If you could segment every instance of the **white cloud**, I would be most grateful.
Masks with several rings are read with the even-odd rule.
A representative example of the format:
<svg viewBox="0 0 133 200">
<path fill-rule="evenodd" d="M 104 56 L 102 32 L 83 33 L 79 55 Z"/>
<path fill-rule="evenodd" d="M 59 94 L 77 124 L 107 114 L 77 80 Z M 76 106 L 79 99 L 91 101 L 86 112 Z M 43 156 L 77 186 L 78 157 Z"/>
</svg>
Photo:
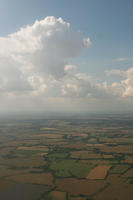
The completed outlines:
<svg viewBox="0 0 133 200">
<path fill-rule="evenodd" d="M 111 70 L 106 70 L 105 73 L 107 76 L 113 75 L 122 76 L 124 75 L 122 70 L 117 69 L 113 69 Z"/>
<path fill-rule="evenodd" d="M 124 71 L 124 70 L 113 69 L 113 70 L 108 71 L 104 72 L 108 75 L 116 75 L 121 77 L 123 79 L 117 82 L 113 82 L 111 86 L 109 87 L 112 89 L 112 93 L 113 93 L 118 96 L 118 95 L 122 97 L 133 97 L 133 68 L 129 68 L 129 69 Z"/>
<path fill-rule="evenodd" d="M 28 26 L 24 28 L 21 28 L 18 32 L 11 34 L 6 38 L 2 37 L 0 39 L 0 47 L 1 45 L 0 54 L 0 61 L 5 59 L 4 64 L 2 61 L 0 66 L 1 70 L 8 67 L 6 76 L 1 73 L 1 82 L 4 77 L 8 83 L 11 78 L 11 76 L 14 76 L 12 79 L 15 79 L 15 75 L 17 72 L 21 77 L 26 76 L 37 74 L 36 75 L 43 77 L 51 75 L 57 79 L 63 77 L 68 69 L 67 68 L 67 59 L 73 57 L 78 56 L 85 47 L 89 47 L 90 43 L 90 38 L 82 39 L 81 33 L 73 31 L 69 23 L 65 22 L 62 18 L 56 18 L 52 16 L 48 17 L 41 21 L 36 21 L 32 26 Z M 13 64 L 8 63 L 10 59 Z M 10 75 L 8 71 L 12 71 Z M 17 88 L 19 85 L 18 81 Z M 19 80 L 21 79 L 17 76 Z"/>
<path fill-rule="evenodd" d="M 44 102 L 44 97 L 45 99 L 52 98 L 64 98 L 63 88 L 69 88 L 69 90 L 75 90 L 75 97 L 78 95 L 78 87 L 75 76 L 77 72 L 77 67 L 72 65 L 67 62 L 68 59 L 79 55 L 82 50 L 89 47 L 91 43 L 89 38 L 82 38 L 81 33 L 72 30 L 70 24 L 66 22 L 61 18 L 56 18 L 52 16 L 51 17 L 47 17 L 43 20 L 39 21 L 35 21 L 33 25 L 22 28 L 17 32 L 11 34 L 7 37 L 0 37 L 0 94 L 4 99 L 4 103 L 10 104 L 16 101 L 20 101 L 20 105 L 25 98 L 29 100 L 24 102 L 22 107 L 32 104 L 33 100 L 38 98 L 42 99 L 41 102 Z M 74 96 L 67 91 L 67 97 Z M 71 86 L 69 82 L 74 82 L 75 79 L 75 85 Z M 2 103 L 2 97 L 0 106 L 3 108 Z M 21 96 L 22 102 L 20 99 Z"/>
<path fill-rule="evenodd" d="M 2 47 L 0 53 L 2 55 L 6 55 L 11 57 L 15 60 L 20 63 L 22 69 L 30 69 L 35 71 L 33 72 L 44 74 L 44 73 L 51 74 L 57 78 L 64 75 L 64 68 L 67 63 L 67 59 L 73 57 L 78 56 L 83 49 L 90 46 L 90 39 L 88 38 L 86 39 L 82 38 L 81 34 L 72 30 L 70 24 L 62 20 L 62 18 L 48 17 L 41 21 L 36 21 L 32 26 L 28 26 L 24 28 L 22 28 L 17 32 L 10 35 L 6 38 L 0 38 L 0 46 Z"/>
<path fill-rule="evenodd" d="M 27 76 L 20 71 L 18 66 L 17 64 L 12 58 L 8 57 L 0 57 L 0 93 L 5 92 L 15 91 L 16 92 L 25 92 L 31 90 L 32 90 L 32 88 L 30 84 L 28 83 Z"/>
<path fill-rule="evenodd" d="M 130 58 L 125 57 L 122 57 L 114 59 L 114 61 L 118 62 L 122 62 L 127 61 L 132 59 Z"/>
<path fill-rule="evenodd" d="M 85 73 L 81 73 L 76 66 L 68 62 L 69 59 L 77 56 L 86 48 L 90 47 L 91 43 L 90 38 L 83 38 L 81 33 L 72 30 L 71 26 L 61 18 L 47 17 L 44 20 L 36 21 L 33 25 L 22 28 L 17 32 L 11 34 L 7 37 L 0 37 L 0 95 L 1 99 L 0 106 L 0 110 L 38 110 L 42 111 L 43 109 L 48 110 L 70 110 L 71 111 L 75 109 L 82 110 L 91 109 L 89 105 L 96 107 L 103 105 L 106 101 L 110 102 L 115 98 L 133 96 L 132 88 L 133 84 L 133 68 L 126 71 L 117 70 L 107 71 L 107 75 L 119 75 L 123 77 L 122 82 L 115 82 L 109 85 L 105 82 L 104 83 L 96 81 L 94 78 Z"/>
</svg>

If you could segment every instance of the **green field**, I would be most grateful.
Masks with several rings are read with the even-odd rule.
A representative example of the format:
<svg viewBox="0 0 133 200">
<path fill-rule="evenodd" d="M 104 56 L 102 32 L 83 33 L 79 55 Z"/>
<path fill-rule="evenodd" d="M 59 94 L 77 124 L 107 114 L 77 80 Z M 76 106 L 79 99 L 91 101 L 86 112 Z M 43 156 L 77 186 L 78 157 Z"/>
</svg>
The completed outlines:
<svg viewBox="0 0 133 200">
<path fill-rule="evenodd" d="M 77 178 L 84 178 L 88 175 L 89 171 L 95 167 L 95 165 L 91 164 L 79 163 L 74 160 L 64 160 L 60 161 L 55 161 L 51 162 L 50 167 L 51 171 L 52 169 L 56 177 L 73 177 L 73 176 Z"/>
<path fill-rule="evenodd" d="M 109 173 L 114 174 L 121 174 L 128 170 L 130 167 L 130 165 L 124 164 L 118 164 L 120 165 L 115 165 L 110 169 Z"/>
<path fill-rule="evenodd" d="M 53 160 L 66 158 L 68 155 L 67 153 L 52 153 L 47 156 L 48 158 L 48 160 Z"/>
</svg>

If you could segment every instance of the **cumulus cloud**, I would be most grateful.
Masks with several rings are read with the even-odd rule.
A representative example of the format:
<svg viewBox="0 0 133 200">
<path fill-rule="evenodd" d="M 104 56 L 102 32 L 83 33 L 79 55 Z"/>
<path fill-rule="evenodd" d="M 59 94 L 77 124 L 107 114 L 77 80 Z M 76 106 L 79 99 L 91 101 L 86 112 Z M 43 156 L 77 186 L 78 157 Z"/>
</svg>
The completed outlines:
<svg viewBox="0 0 133 200">
<path fill-rule="evenodd" d="M 24 28 L 21 28 L 18 32 L 11 34 L 6 38 L 0 38 L 0 46 L 2 47 L 0 51 L 0 55 L 6 56 L 5 55 L 9 56 L 13 59 L 18 62 L 22 70 L 30 70 L 36 73 L 41 74 L 51 74 L 57 78 L 64 76 L 64 68 L 67 63 L 67 59 L 73 57 L 78 56 L 83 49 L 90 46 L 90 39 L 88 38 L 86 39 L 82 38 L 81 33 L 73 31 L 69 23 L 65 22 L 62 18 L 46 17 L 45 19 L 40 21 L 36 21 L 32 26 L 28 26 Z"/>
<path fill-rule="evenodd" d="M 15 91 L 16 92 L 25 92 L 31 90 L 32 90 L 32 88 L 28 82 L 27 77 L 27 76 L 22 73 L 19 69 L 17 64 L 12 58 L 8 57 L 0 57 L 0 93 L 7 92 Z"/>
<path fill-rule="evenodd" d="M 111 70 L 106 70 L 105 73 L 107 76 L 114 75 L 123 76 L 124 75 L 122 70 L 118 69 L 113 69 Z"/>
<path fill-rule="evenodd" d="M 112 93 L 118 96 L 118 95 L 122 97 L 133 97 L 133 68 L 129 68 L 129 69 L 124 71 L 124 70 L 115 69 L 108 71 L 104 72 L 109 76 L 116 75 L 121 77 L 122 79 L 121 81 L 117 82 L 113 82 L 111 86 L 110 87 L 111 91 L 112 89 Z"/>
<path fill-rule="evenodd" d="M 18 32 L 11 34 L 7 37 L 0 37 L 0 44 L 1 47 L 0 52 L 0 61 L 5 59 L 5 63 L 1 62 L 1 68 L 8 68 L 9 72 L 16 69 L 23 77 L 23 74 L 30 74 L 35 73 L 39 75 L 51 75 L 57 78 L 61 77 L 65 75 L 65 67 L 67 64 L 67 59 L 73 57 L 78 56 L 83 49 L 90 46 L 90 39 L 88 38 L 84 39 L 79 32 L 73 31 L 69 23 L 65 22 L 62 18 L 56 18 L 52 16 L 51 17 L 47 17 L 43 20 L 39 21 L 35 21 L 35 22 L 32 26 L 28 26 L 24 28 L 21 28 Z M 8 63 L 10 59 L 13 64 Z M 14 69 L 11 70 L 12 67 L 14 65 Z M 7 67 L 10 65 L 11 67 Z"/>
<path fill-rule="evenodd" d="M 69 96 L 79 96 L 78 88 L 82 87 L 75 84 L 79 84 L 76 77 L 77 71 L 77 67 L 72 65 L 68 63 L 68 59 L 78 56 L 84 48 L 87 48 L 91 45 L 90 38 L 83 38 L 80 32 L 77 32 L 72 29 L 69 23 L 65 22 L 62 18 L 57 18 L 50 16 L 40 21 L 36 21 L 33 25 L 22 28 L 17 32 L 11 34 L 6 37 L 0 37 L 0 88 L 1 102 L 3 97 L 5 102 L 8 102 L 9 98 L 10 103 L 20 98 L 21 96 L 21 99 L 26 98 L 31 102 L 36 98 L 44 100 L 44 98 L 58 98 L 66 96 L 69 97 Z M 77 92 L 72 95 L 70 93 L 71 90 Z M 71 85 L 75 81 L 72 87 Z M 27 104 L 26 100 L 24 104 Z M 68 87 L 70 91 L 69 91 L 68 93 Z"/>
<path fill-rule="evenodd" d="M 33 25 L 22 28 L 17 32 L 11 34 L 7 37 L 0 37 L 0 95 L 1 99 L 0 106 L 0 110 L 8 109 L 17 110 L 48 110 L 53 109 L 68 110 L 68 106 L 71 109 L 79 109 L 84 108 L 85 111 L 89 105 L 98 104 L 100 101 L 102 105 L 108 98 L 108 101 L 116 97 L 133 96 L 132 88 L 133 84 L 133 68 L 126 71 L 117 70 L 107 71 L 106 75 L 118 75 L 123 77 L 122 82 L 115 82 L 109 85 L 105 82 L 98 82 L 92 77 L 85 73 L 81 73 L 76 66 L 68 62 L 69 59 L 78 56 L 86 48 L 90 47 L 91 43 L 90 38 L 83 38 L 81 33 L 73 30 L 68 22 L 66 22 L 61 18 L 56 18 L 52 16 L 39 21 L 35 21 Z"/>
</svg>

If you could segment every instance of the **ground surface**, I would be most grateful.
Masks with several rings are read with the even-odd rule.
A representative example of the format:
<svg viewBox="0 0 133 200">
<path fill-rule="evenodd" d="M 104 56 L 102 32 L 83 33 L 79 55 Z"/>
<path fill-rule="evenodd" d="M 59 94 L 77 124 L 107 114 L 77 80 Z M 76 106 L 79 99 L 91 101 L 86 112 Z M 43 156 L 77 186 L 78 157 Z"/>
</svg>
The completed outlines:
<svg viewBox="0 0 133 200">
<path fill-rule="evenodd" d="M 71 119 L 67 120 L 29 119 L 22 120 L 16 119 L 0 119 L 0 199 L 8 200 L 12 198 L 14 199 L 31 200 L 114 200 L 133 200 L 133 116 L 131 115 L 120 116 L 116 115 L 105 115 L 103 116 L 97 116 L 89 117 L 86 119 Z"/>
</svg>

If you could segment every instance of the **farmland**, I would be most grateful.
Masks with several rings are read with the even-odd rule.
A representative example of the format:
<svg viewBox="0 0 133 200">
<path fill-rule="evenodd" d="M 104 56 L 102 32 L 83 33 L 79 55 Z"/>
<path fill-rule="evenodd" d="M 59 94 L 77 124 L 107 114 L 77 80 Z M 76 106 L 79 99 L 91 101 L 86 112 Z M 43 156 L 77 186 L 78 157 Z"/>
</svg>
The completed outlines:
<svg viewBox="0 0 133 200">
<path fill-rule="evenodd" d="M 101 165 L 98 166 L 90 171 L 90 172 L 87 177 L 87 179 L 93 179 L 91 180 L 100 179 L 104 179 L 106 177 L 107 173 L 111 166 L 107 166 L 103 165 L 100 166 Z"/>
<path fill-rule="evenodd" d="M 95 116 L 82 119 L 27 119 L 0 119 L 0 198 L 7 200 L 15 198 L 15 192 L 17 187 L 20 192 L 24 192 L 26 196 L 20 198 L 23 200 L 93 200 L 115 200 L 113 199 L 128 200 L 133 199 L 133 116 L 122 116 L 118 115 L 114 116 L 110 115 Z M 33 194 L 36 190 L 36 195 Z M 32 194 L 32 188 L 34 190 Z"/>
</svg>

